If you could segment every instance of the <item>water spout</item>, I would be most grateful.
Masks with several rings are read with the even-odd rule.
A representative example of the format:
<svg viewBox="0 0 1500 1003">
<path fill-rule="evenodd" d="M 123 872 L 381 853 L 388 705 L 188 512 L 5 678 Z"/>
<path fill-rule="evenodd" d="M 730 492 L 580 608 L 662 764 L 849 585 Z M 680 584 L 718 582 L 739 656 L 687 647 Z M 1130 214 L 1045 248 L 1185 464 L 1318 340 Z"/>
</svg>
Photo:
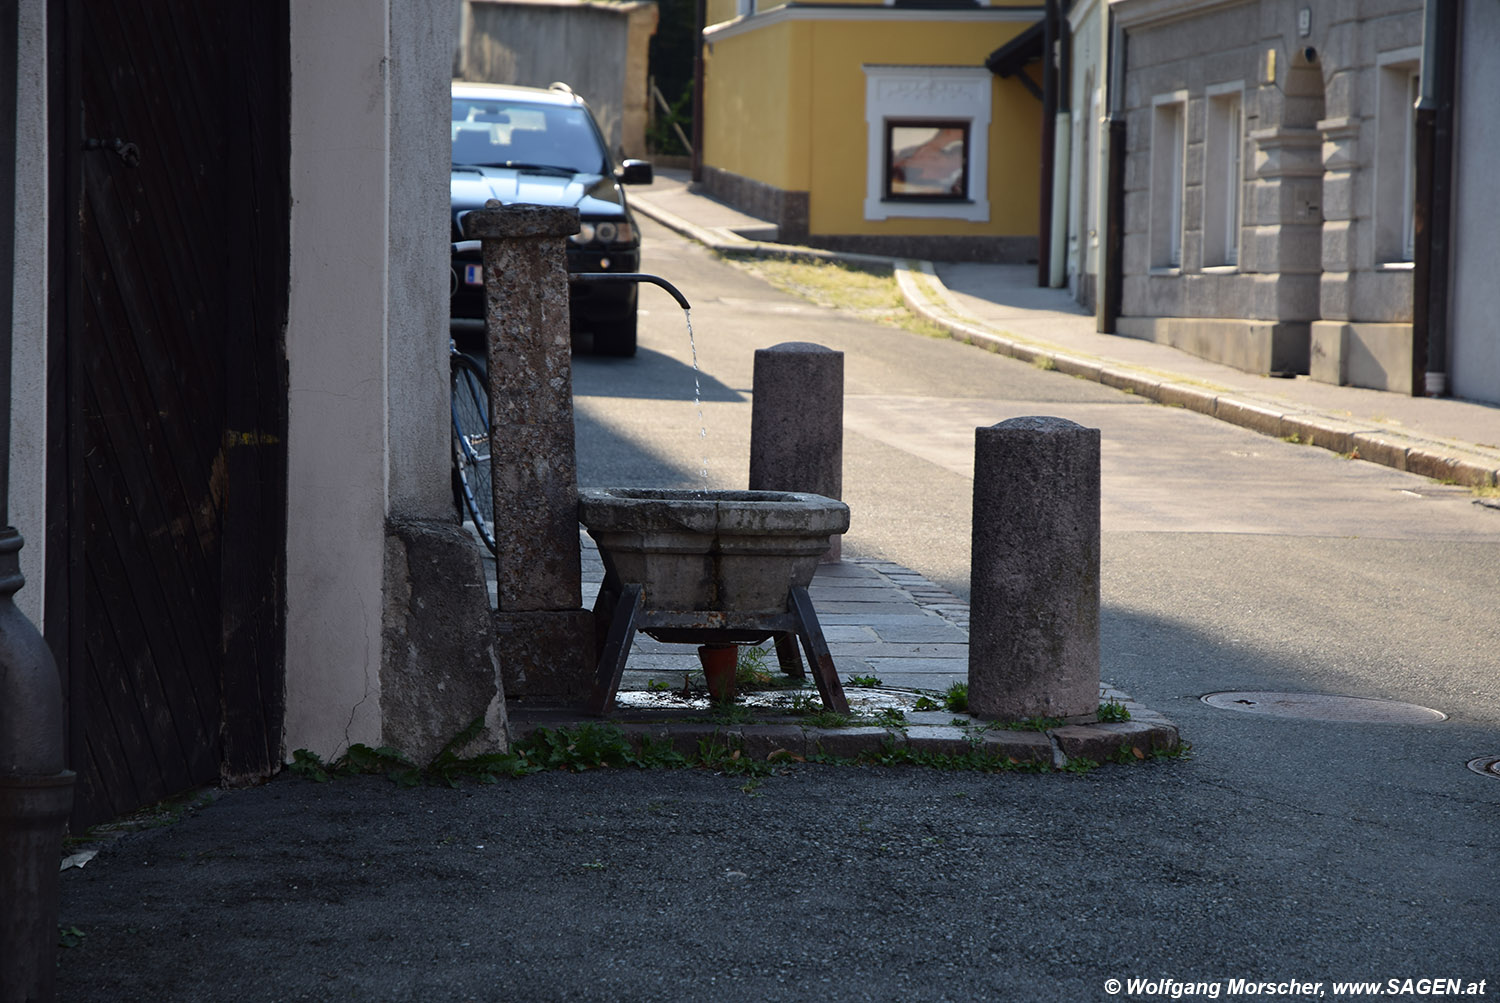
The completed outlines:
<svg viewBox="0 0 1500 1003">
<path fill-rule="evenodd" d="M 620 273 L 589 272 L 585 273 L 569 273 L 569 282 L 646 282 L 657 285 L 667 291 L 677 302 L 684 311 L 690 310 L 690 304 L 682 293 L 668 281 L 658 276 L 644 273 Z"/>
</svg>

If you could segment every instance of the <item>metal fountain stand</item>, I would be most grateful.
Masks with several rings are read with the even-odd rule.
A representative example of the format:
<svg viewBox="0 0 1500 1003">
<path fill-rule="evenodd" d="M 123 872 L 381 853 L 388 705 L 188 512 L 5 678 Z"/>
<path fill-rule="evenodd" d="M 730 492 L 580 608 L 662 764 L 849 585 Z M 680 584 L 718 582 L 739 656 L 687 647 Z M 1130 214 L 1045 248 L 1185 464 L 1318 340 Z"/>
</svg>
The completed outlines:
<svg viewBox="0 0 1500 1003">
<path fill-rule="evenodd" d="M 580 519 L 598 544 L 607 572 L 593 611 L 600 654 L 588 710 L 594 715 L 606 715 L 613 707 L 635 634 L 640 631 L 664 643 L 753 644 L 773 639 L 782 671 L 796 678 L 806 678 L 796 647 L 800 641 L 825 708 L 846 714 L 849 706 L 807 589 L 820 556 L 828 549 L 830 536 L 848 529 L 848 509 L 843 503 L 817 495 L 789 492 L 598 489 L 580 491 Z"/>
</svg>

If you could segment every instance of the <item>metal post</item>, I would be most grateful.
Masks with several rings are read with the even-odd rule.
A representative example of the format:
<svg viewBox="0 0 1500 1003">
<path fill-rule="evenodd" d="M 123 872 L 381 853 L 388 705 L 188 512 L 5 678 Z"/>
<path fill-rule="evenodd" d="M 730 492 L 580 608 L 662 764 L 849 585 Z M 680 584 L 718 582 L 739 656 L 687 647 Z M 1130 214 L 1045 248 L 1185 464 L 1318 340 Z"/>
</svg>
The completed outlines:
<svg viewBox="0 0 1500 1003">
<path fill-rule="evenodd" d="M 1057 0 L 1047 0 L 1043 19 L 1044 31 L 1043 61 L 1042 162 L 1040 182 L 1040 202 L 1037 285 L 1044 288 L 1050 286 L 1051 241 L 1052 237 L 1053 178 L 1055 155 L 1055 121 L 1058 105 L 1056 53 L 1057 31 Z"/>
<path fill-rule="evenodd" d="M 58 902 L 58 875 L 63 828 L 71 809 L 73 774 L 65 769 L 62 691 L 56 664 L 37 629 L 14 604 L 13 596 L 24 584 L 19 560 L 22 538 L 8 523 L 10 432 L 10 393 L 14 273 L 16 110 L 18 0 L 0 0 L 0 390 L 0 526 L 0 662 L 0 1003 L 54 999 Z"/>
<path fill-rule="evenodd" d="M 695 183 L 701 183 L 703 171 L 702 154 L 704 130 L 704 93 L 705 77 L 703 32 L 706 26 L 706 0 L 696 0 L 694 22 L 693 101 L 692 141 L 690 150 L 691 180 Z"/>
</svg>

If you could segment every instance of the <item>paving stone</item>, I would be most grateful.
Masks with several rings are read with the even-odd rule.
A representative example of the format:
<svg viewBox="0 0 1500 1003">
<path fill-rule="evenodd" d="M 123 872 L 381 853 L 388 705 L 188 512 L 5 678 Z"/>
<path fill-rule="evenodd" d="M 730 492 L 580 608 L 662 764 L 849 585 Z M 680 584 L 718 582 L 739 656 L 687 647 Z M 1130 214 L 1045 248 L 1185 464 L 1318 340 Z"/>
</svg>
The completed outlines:
<svg viewBox="0 0 1500 1003">
<path fill-rule="evenodd" d="M 815 608 L 819 613 L 837 603 L 858 603 L 864 605 L 871 603 L 889 603 L 891 594 L 889 589 L 876 586 L 824 586 L 811 588 L 809 593 Z"/>
<path fill-rule="evenodd" d="M 842 579 L 873 578 L 879 573 L 869 566 L 858 562 L 842 561 L 837 563 L 820 564 L 815 574 L 814 583 L 821 579 Z"/>
<path fill-rule="evenodd" d="M 840 646 L 846 643 L 878 642 L 879 639 L 873 630 L 863 625 L 855 624 L 829 624 L 825 622 L 821 624 L 825 639 L 831 647 Z"/>
<path fill-rule="evenodd" d="M 1053 745 L 1046 733 L 1031 731 L 1016 731 L 992 728 L 985 731 L 980 741 L 981 747 L 985 754 L 1009 758 L 1021 763 L 1051 763 L 1053 759 Z"/>
<path fill-rule="evenodd" d="M 934 699 L 938 698 L 952 682 L 965 680 L 966 672 L 927 672 L 923 673 L 891 672 L 877 665 L 873 665 L 867 660 L 865 665 L 859 670 L 859 674 L 867 672 L 880 678 L 886 688 L 906 689 L 931 693 Z M 846 678 L 850 671 L 849 666 L 839 665 L 840 678 Z"/>
<path fill-rule="evenodd" d="M 634 722 L 621 723 L 621 728 L 637 750 L 641 747 L 641 736 L 649 737 L 654 744 L 667 746 L 680 755 L 689 757 L 698 755 L 700 748 L 700 740 L 709 734 L 702 725 Z"/>
<path fill-rule="evenodd" d="M 871 656 L 862 659 L 868 664 L 893 673 L 914 674 L 966 675 L 967 664 L 955 665 L 952 658 L 914 657 L 892 657 L 888 658 Z"/>
<path fill-rule="evenodd" d="M 948 725 L 909 725 L 905 733 L 902 743 L 915 750 L 949 756 L 964 756 L 975 750 L 973 745 L 961 729 Z"/>
<path fill-rule="evenodd" d="M 903 605 L 903 612 L 896 614 L 885 613 L 877 614 L 864 614 L 834 613 L 826 615 L 820 614 L 819 619 L 825 628 L 830 624 L 858 625 L 868 627 L 875 630 L 905 626 L 940 625 L 946 622 L 941 618 L 918 609 L 908 603 Z"/>
<path fill-rule="evenodd" d="M 952 723 L 957 719 L 969 724 L 969 718 L 944 709 L 937 711 L 908 711 L 906 715 L 908 721 L 911 725 L 961 727 Z"/>
<path fill-rule="evenodd" d="M 867 601 L 853 601 L 845 600 L 813 604 L 821 623 L 826 617 L 856 615 L 860 617 L 904 616 L 910 613 L 911 603 L 903 601 L 892 601 L 885 596 Z"/>
<path fill-rule="evenodd" d="M 879 752 L 895 739 L 892 732 L 880 727 L 855 727 L 840 729 L 809 728 L 806 732 L 809 754 L 820 752 L 825 755 L 841 758 L 855 758 L 862 754 Z"/>
<path fill-rule="evenodd" d="M 927 657 L 950 658 L 964 660 L 966 666 L 967 646 L 960 643 L 930 642 L 922 643 L 884 642 L 872 638 L 864 642 L 850 641 L 831 646 L 836 658 L 842 655 L 861 658 L 868 657 Z M 966 671 L 965 667 L 958 671 Z"/>
<path fill-rule="evenodd" d="M 949 642 L 966 646 L 968 639 L 966 634 L 940 618 L 934 618 L 926 622 L 875 627 L 877 635 L 883 640 L 894 642 L 898 641 L 907 643 L 924 642 Z"/>
<path fill-rule="evenodd" d="M 1069 759 L 1081 758 L 1101 762 L 1112 758 L 1123 748 L 1135 748 L 1146 754 L 1173 749 L 1178 745 L 1177 729 L 1173 726 L 1132 720 L 1128 722 L 1085 725 L 1071 725 L 1053 729 L 1049 734 Z"/>
<path fill-rule="evenodd" d="M 752 760 L 759 762 L 768 760 L 773 754 L 782 751 L 798 757 L 805 757 L 808 747 L 807 735 L 800 726 L 790 724 L 786 725 L 759 725 L 742 729 L 740 736 L 743 746 L 743 755 Z"/>
</svg>

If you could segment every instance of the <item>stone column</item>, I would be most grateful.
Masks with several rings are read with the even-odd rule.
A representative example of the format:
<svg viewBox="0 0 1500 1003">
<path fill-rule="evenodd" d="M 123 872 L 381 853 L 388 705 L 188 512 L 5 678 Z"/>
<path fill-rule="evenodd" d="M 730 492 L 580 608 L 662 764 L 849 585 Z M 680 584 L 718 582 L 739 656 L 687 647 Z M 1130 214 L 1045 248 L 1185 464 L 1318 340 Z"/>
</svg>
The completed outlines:
<svg viewBox="0 0 1500 1003">
<path fill-rule="evenodd" d="M 482 240 L 485 278 L 498 595 L 497 644 L 508 696 L 584 697 L 590 689 L 593 664 L 592 616 L 581 608 L 581 580 L 571 370 L 571 340 L 565 239 L 579 230 L 578 210 L 536 206 L 502 206 L 493 200 L 484 208 L 465 217 L 464 235 Z"/>
<path fill-rule="evenodd" d="M 1068 718 L 1096 714 L 1099 696 L 1100 522 L 1100 432 L 1057 417 L 1021 417 L 976 430 L 976 442 L 971 569 L 971 612 L 968 679 L 970 711 L 978 717 L 1017 721 L 1035 716 Z"/>
<path fill-rule="evenodd" d="M 809 492 L 840 500 L 842 484 L 843 353 L 813 343 L 787 342 L 754 352 L 754 368 L 749 480 L 750 490 Z M 841 556 L 840 536 L 834 535 L 822 562 L 837 563 Z"/>
</svg>

